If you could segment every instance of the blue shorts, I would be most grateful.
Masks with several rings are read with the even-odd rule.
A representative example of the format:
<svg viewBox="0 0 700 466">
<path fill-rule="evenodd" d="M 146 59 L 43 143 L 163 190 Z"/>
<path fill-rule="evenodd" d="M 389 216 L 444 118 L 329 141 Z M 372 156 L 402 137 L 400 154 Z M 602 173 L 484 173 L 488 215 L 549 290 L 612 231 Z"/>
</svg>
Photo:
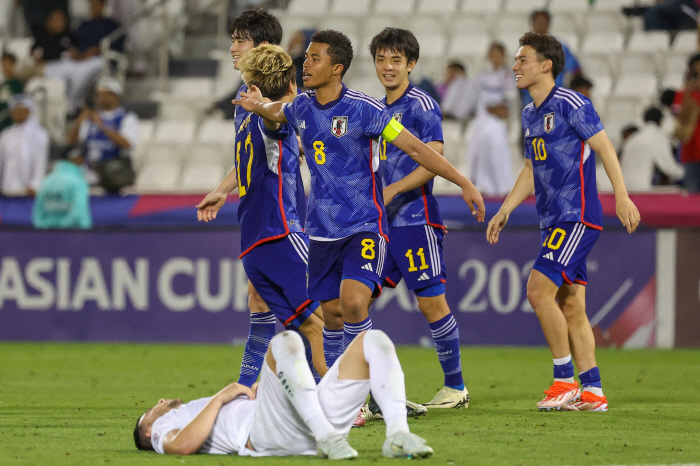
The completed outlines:
<svg viewBox="0 0 700 466">
<path fill-rule="evenodd" d="M 319 304 L 308 299 L 306 291 L 306 274 L 308 258 L 308 239 L 305 234 L 295 233 L 290 234 L 278 240 L 264 243 L 250 250 L 242 259 L 244 269 L 246 274 L 256 290 L 277 318 L 286 326 L 290 325 L 296 329 L 307 320 Z"/>
<path fill-rule="evenodd" d="M 311 240 L 309 250 L 308 285 L 308 297 L 315 301 L 333 300 L 339 297 L 341 281 L 345 279 L 352 279 L 360 281 L 372 289 L 374 298 L 381 293 L 380 278 L 386 255 L 386 240 L 377 233 L 367 232 L 361 232 L 339 240 L 331 241 L 323 241 Z"/>
<path fill-rule="evenodd" d="M 442 229 L 427 225 L 418 225 L 414 226 L 392 227 L 388 230 L 390 241 L 388 247 L 389 252 L 384 268 L 383 279 L 384 285 L 393 288 L 404 278 L 408 290 L 414 290 L 418 296 L 423 296 L 423 290 L 430 296 L 438 295 L 430 292 L 441 288 L 444 295 L 444 284 L 446 280 L 446 270 L 443 258 L 443 245 L 444 233 Z"/>
<path fill-rule="evenodd" d="M 561 287 L 563 283 L 571 284 L 575 283 L 583 285 L 587 285 L 587 274 L 586 259 L 600 235 L 601 231 L 577 222 L 562 222 L 542 231 L 543 245 L 535 262 L 533 268 L 544 274 L 558 286 Z"/>
</svg>

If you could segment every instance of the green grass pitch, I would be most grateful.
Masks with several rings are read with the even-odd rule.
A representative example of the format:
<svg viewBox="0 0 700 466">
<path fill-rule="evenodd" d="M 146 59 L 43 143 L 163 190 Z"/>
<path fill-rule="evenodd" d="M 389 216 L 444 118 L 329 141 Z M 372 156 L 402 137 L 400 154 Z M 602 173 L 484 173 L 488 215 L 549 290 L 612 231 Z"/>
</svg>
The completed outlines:
<svg viewBox="0 0 700 466">
<path fill-rule="evenodd" d="M 551 358 L 546 348 L 481 348 L 463 347 L 462 352 L 463 367 L 472 399 L 469 409 L 430 411 L 427 417 L 409 421 L 413 431 L 426 438 L 436 453 L 427 463 L 453 465 L 607 465 L 700 463 L 700 351 L 687 350 L 661 351 L 598 351 L 598 359 L 611 409 L 608 413 L 537 412 L 535 406 L 551 379 Z M 136 465 L 321 464 L 318 458 L 240 458 L 233 456 L 164 457 L 150 452 L 137 452 L 133 445 L 132 430 L 138 416 L 161 397 L 179 397 L 186 400 L 209 395 L 236 378 L 243 348 L 219 345 L 71 344 L 0 343 L 0 465 Z M 441 385 L 441 373 L 434 350 L 415 347 L 399 347 L 409 399 L 425 403 Z M 380 455 L 385 426 L 379 421 L 351 431 L 350 442 L 360 453 L 358 464 L 394 464 L 404 460 L 386 460 Z"/>
</svg>

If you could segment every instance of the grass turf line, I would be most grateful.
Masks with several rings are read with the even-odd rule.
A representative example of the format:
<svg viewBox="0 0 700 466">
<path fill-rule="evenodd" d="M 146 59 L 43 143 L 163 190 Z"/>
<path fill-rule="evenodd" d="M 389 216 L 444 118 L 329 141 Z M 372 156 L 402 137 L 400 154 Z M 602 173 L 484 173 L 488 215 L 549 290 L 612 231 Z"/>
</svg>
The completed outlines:
<svg viewBox="0 0 700 466">
<path fill-rule="evenodd" d="M 465 410 L 431 410 L 427 417 L 409 421 L 412 431 L 426 438 L 436 453 L 431 460 L 434 464 L 499 465 L 574 465 L 700 463 L 700 351 L 687 350 L 659 351 L 597 351 L 604 387 L 612 409 L 607 413 L 538 412 L 534 406 L 551 380 L 551 356 L 545 348 L 462 348 L 462 363 L 473 403 Z M 240 464 L 275 465 L 317 463 L 324 461 L 313 457 L 281 458 L 245 458 L 204 455 L 192 457 L 170 457 L 135 451 L 131 434 L 137 418 L 161 397 L 179 397 L 186 401 L 212 394 L 237 378 L 243 348 L 218 345 L 67 344 L 59 343 L 0 343 L 0 464 L 5 465 L 121 465 L 192 464 L 203 465 Z M 434 350 L 412 347 L 397 348 L 406 375 L 407 395 L 414 401 L 426 403 L 441 386 L 442 375 Z M 361 454 L 356 464 L 396 464 L 380 456 L 385 424 L 378 420 L 350 433 L 350 442 Z"/>
</svg>

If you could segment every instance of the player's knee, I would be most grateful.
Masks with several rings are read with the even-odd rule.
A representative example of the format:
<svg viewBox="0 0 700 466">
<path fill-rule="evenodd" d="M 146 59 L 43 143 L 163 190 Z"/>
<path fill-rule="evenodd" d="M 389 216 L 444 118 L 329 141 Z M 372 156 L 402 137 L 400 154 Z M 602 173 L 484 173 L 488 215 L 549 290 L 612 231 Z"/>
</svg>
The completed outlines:
<svg viewBox="0 0 700 466">
<path fill-rule="evenodd" d="M 438 320 L 446 315 L 450 312 L 447 304 L 444 295 L 439 296 L 423 297 L 417 297 L 419 309 L 424 316 L 430 321 Z"/>
<path fill-rule="evenodd" d="M 292 331 L 283 331 L 273 338 L 270 343 L 270 351 L 273 356 L 277 360 L 284 355 L 289 355 L 295 357 L 300 357 L 305 355 L 305 349 L 303 341 L 300 335 Z"/>
<path fill-rule="evenodd" d="M 539 308 L 544 304 L 545 300 L 550 299 L 545 294 L 542 289 L 535 284 L 530 280 L 527 286 L 527 297 L 528 301 L 535 310 Z"/>
<path fill-rule="evenodd" d="M 372 329 L 361 334 L 364 338 L 363 345 L 365 352 L 379 352 L 385 354 L 395 352 L 395 347 L 393 343 L 386 333 L 377 329 Z"/>
</svg>

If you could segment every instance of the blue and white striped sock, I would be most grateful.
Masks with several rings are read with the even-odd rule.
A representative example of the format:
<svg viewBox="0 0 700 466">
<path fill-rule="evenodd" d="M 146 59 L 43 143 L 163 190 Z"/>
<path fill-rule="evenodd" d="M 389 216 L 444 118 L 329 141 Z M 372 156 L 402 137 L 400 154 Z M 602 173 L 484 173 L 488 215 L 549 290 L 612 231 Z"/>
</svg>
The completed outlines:
<svg viewBox="0 0 700 466">
<path fill-rule="evenodd" d="M 328 369 L 330 368 L 342 353 L 343 329 L 333 330 L 329 330 L 324 325 L 323 332 L 323 337 L 324 355 Z"/>
<path fill-rule="evenodd" d="M 361 322 L 356 323 L 352 323 L 344 322 L 344 326 L 342 344 L 342 352 L 344 352 L 357 335 L 365 331 L 370 330 L 373 328 L 372 322 L 369 316 Z"/>
<path fill-rule="evenodd" d="M 436 348 L 438 358 L 444 373 L 444 385 L 461 391 L 465 388 L 462 375 L 461 362 L 461 357 L 459 345 L 459 332 L 458 327 L 453 315 L 450 312 L 448 315 L 434 322 L 429 324 Z"/>
<path fill-rule="evenodd" d="M 238 383 L 249 387 L 256 382 L 262 366 L 270 341 L 274 337 L 276 329 L 276 319 L 272 311 L 262 313 L 255 313 L 251 314 L 249 336 L 246 344 L 242 361 Z"/>
</svg>

